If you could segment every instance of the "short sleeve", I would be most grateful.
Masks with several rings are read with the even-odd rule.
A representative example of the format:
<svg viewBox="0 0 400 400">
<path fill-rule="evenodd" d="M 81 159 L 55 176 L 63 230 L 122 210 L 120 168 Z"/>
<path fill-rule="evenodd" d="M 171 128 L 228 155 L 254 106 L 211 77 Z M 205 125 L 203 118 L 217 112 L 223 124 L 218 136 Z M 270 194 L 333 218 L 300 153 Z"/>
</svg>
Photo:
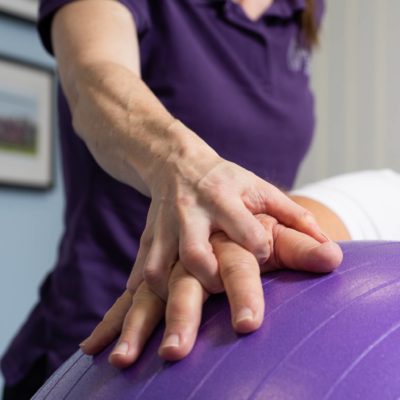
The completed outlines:
<svg viewBox="0 0 400 400">
<path fill-rule="evenodd" d="M 40 0 L 39 17 L 38 24 L 37 26 L 40 38 L 45 48 L 50 54 L 54 54 L 51 39 L 51 27 L 54 16 L 59 9 L 76 0 Z M 132 15 L 135 21 L 139 36 L 149 27 L 150 19 L 148 0 L 116 0 L 128 8 Z"/>
</svg>

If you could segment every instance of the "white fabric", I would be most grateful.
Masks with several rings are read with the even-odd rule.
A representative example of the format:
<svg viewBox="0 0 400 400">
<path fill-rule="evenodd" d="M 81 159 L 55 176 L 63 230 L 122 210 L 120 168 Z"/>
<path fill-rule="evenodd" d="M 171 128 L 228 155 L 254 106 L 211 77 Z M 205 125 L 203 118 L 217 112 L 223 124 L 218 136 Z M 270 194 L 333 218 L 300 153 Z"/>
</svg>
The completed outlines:
<svg viewBox="0 0 400 400">
<path fill-rule="evenodd" d="M 400 240 L 400 174 L 390 170 L 367 170 L 338 176 L 305 186 L 291 193 L 310 198 L 323 204 L 332 210 L 343 222 L 353 240 Z"/>
</svg>

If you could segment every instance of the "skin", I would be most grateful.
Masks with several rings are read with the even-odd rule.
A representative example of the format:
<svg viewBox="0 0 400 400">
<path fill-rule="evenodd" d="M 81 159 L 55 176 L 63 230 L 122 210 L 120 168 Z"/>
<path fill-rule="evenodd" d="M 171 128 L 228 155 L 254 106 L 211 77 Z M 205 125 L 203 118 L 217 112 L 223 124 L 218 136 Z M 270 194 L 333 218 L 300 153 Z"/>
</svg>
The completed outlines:
<svg viewBox="0 0 400 400">
<path fill-rule="evenodd" d="M 209 294 L 225 290 L 230 301 L 234 328 L 241 333 L 251 332 L 261 325 L 264 305 L 259 276 L 259 262 L 263 272 L 281 267 L 304 268 L 317 272 L 329 272 L 341 262 L 341 251 L 335 244 L 327 241 L 311 212 L 293 201 L 278 189 L 235 164 L 223 159 L 191 130 L 173 117 L 162 105 L 140 78 L 139 50 L 135 24 L 126 8 L 118 2 L 110 0 L 80 0 L 64 6 L 55 16 L 52 27 L 52 41 L 59 67 L 61 83 L 72 113 L 74 128 L 100 166 L 116 179 L 151 197 L 151 205 L 136 261 L 125 292 L 109 311 L 83 347 L 88 354 L 93 354 L 101 349 L 121 332 L 120 340 L 110 359 L 115 366 L 124 367 L 135 361 L 154 327 L 166 313 L 167 329 L 159 352 L 162 357 L 173 360 L 182 358 L 190 352 L 196 337 L 203 303 Z M 272 1 L 245 0 L 240 2 L 249 18 L 256 19 Z"/>
<path fill-rule="evenodd" d="M 254 21 L 258 20 L 262 14 L 266 11 L 266 9 L 270 7 L 273 2 L 273 0 L 235 0 L 233 1 L 239 4 L 240 4 L 248 18 Z"/>
<path fill-rule="evenodd" d="M 136 293 L 125 291 L 109 311 L 87 340 L 83 341 L 82 348 L 85 353 L 92 355 L 100 351 L 112 341 L 119 334 L 119 340 L 109 358 L 110 363 L 119 368 L 127 367 L 137 360 L 153 330 L 165 315 L 166 326 L 163 339 L 159 349 L 159 355 L 166 360 L 174 361 L 179 360 L 188 355 L 194 346 L 201 319 L 202 305 L 209 295 L 196 278 L 192 275 L 178 262 L 173 269 L 169 281 L 169 294 L 166 304 L 143 282 Z M 219 264 L 221 278 L 230 304 L 233 329 L 239 333 L 249 333 L 259 328 L 262 322 L 264 313 L 264 298 L 259 274 L 285 268 L 321 273 L 331 272 L 340 265 L 342 258 L 341 250 L 337 244 L 330 241 L 322 244 L 309 236 L 279 224 L 274 218 L 264 215 L 257 216 L 266 231 L 270 231 L 272 235 L 270 258 L 261 267 L 252 254 L 231 240 L 222 232 L 213 234 L 211 240 L 214 252 Z M 329 208 L 308 198 L 296 196 L 295 200 L 301 202 L 316 211 L 320 224 L 326 226 L 328 232 L 337 240 L 347 240 L 351 238 L 342 222 Z"/>
<path fill-rule="evenodd" d="M 346 227 L 339 217 L 330 209 L 323 204 L 307 197 L 290 195 L 291 199 L 301 206 L 306 208 L 311 211 L 316 218 L 318 222 L 322 229 L 331 240 L 336 241 L 344 241 L 351 240 L 351 237 Z"/>
<path fill-rule="evenodd" d="M 285 225 L 307 234 L 324 243 L 326 239 L 312 214 L 291 200 L 277 188 L 237 165 L 222 158 L 199 137 L 170 114 L 140 78 L 139 48 L 135 24 L 130 13 L 121 3 L 111 0 L 79 0 L 66 5 L 56 14 L 52 26 L 52 43 L 58 63 L 60 80 L 72 114 L 74 128 L 100 166 L 116 179 L 151 197 L 151 204 L 135 264 L 127 284 L 128 290 L 135 291 L 144 278 L 150 288 L 162 298 L 167 299 L 169 274 L 177 259 L 211 294 L 223 290 L 218 264 L 210 243 L 210 234 L 220 231 L 248 250 L 262 263 L 270 257 L 271 231 L 266 231 L 254 215 L 262 213 L 273 216 Z"/>
</svg>

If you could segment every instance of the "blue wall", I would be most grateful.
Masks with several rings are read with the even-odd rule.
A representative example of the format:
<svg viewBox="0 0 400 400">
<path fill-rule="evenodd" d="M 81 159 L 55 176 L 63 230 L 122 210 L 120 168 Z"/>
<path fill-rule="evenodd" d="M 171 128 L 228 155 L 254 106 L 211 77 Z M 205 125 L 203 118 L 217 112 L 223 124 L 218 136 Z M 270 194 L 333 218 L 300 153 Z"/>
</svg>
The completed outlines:
<svg viewBox="0 0 400 400">
<path fill-rule="evenodd" d="M 0 353 L 2 353 L 15 332 L 23 321 L 36 300 L 38 295 L 38 287 L 46 272 L 51 268 L 56 256 L 58 241 L 61 233 L 62 222 L 63 195 L 58 164 L 58 154 L 56 154 L 56 170 L 54 187 L 48 191 L 40 191 L 20 190 L 0 187 L 0 327 Z M 31 23 L 0 15 L 0 56 L 5 55 L 32 62 L 40 65 L 54 67 L 54 62 L 43 50 L 36 33 L 35 26 Z M 0 378 L 0 387 L 3 382 Z M 54 138 L 56 133 L 54 128 Z"/>
</svg>

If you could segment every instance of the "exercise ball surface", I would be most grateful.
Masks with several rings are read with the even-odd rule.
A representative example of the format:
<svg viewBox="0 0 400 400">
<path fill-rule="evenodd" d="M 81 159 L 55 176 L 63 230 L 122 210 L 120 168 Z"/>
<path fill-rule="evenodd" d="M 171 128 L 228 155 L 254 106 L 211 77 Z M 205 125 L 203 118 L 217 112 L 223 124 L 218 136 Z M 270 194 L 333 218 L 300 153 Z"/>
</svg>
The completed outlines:
<svg viewBox="0 0 400 400">
<path fill-rule="evenodd" d="M 343 264 L 335 273 L 320 275 L 289 271 L 281 271 L 262 276 L 266 306 L 264 323 L 258 331 L 250 335 L 240 336 L 234 333 L 231 326 L 229 306 L 224 295 L 213 296 L 206 304 L 197 342 L 191 354 L 182 361 L 173 363 L 162 361 L 157 354 L 163 331 L 162 325 L 157 329 L 137 363 L 131 367 L 121 371 L 109 365 L 107 361 L 112 345 L 96 357 L 89 357 L 78 351 L 49 379 L 33 399 L 61 400 L 94 399 L 132 400 L 137 399 L 167 400 L 192 399 L 267 399 L 297 400 L 346 399 L 400 399 L 400 242 L 345 242 L 341 244 L 344 254 Z"/>
</svg>

